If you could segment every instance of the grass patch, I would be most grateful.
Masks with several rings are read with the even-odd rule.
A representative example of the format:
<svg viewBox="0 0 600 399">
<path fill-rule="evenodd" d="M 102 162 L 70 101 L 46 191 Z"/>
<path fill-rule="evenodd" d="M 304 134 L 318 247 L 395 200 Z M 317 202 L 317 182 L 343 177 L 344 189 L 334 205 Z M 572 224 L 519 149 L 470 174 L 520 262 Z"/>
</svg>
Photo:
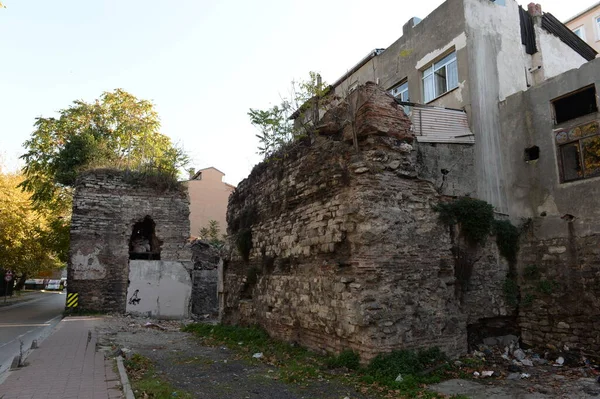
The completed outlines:
<svg viewBox="0 0 600 399">
<path fill-rule="evenodd" d="M 438 394 L 426 390 L 426 385 L 437 383 L 450 377 L 449 373 L 453 368 L 448 362 L 446 356 L 437 348 L 430 349 L 416 351 L 406 350 L 394 351 L 388 354 L 382 354 L 373 359 L 363 372 L 360 377 L 363 382 L 380 385 L 395 391 L 407 397 L 438 398 Z"/>
<path fill-rule="evenodd" d="M 174 398 L 187 399 L 193 399 L 192 395 L 186 392 L 176 389 L 173 385 L 156 374 L 152 361 L 146 357 L 135 353 L 130 359 L 123 361 L 134 392 L 137 397 L 155 399 L 170 399 Z"/>
<path fill-rule="evenodd" d="M 377 356 L 368 366 L 361 366 L 359 355 L 348 349 L 335 356 L 323 356 L 300 347 L 270 338 L 266 332 L 258 327 L 244 327 L 195 323 L 183 327 L 183 331 L 192 333 L 203 340 L 205 344 L 215 346 L 226 346 L 251 361 L 260 361 L 280 368 L 278 378 L 283 382 L 303 385 L 313 380 L 321 379 L 324 375 L 328 379 L 338 379 L 353 386 L 362 393 L 380 396 L 432 398 L 442 398 L 443 396 L 426 390 L 426 385 L 457 376 L 445 355 L 438 348 L 416 351 L 403 350 Z M 262 353 L 260 360 L 256 360 L 251 356 L 256 353 Z M 395 381 L 399 374 L 403 375 L 401 382 Z M 332 369 L 342 370 L 334 373 Z"/>
<path fill-rule="evenodd" d="M 332 356 L 326 360 L 326 363 L 329 368 L 346 368 L 350 370 L 356 370 L 360 368 L 360 359 L 359 354 L 351 350 L 345 350 L 336 356 Z"/>
</svg>

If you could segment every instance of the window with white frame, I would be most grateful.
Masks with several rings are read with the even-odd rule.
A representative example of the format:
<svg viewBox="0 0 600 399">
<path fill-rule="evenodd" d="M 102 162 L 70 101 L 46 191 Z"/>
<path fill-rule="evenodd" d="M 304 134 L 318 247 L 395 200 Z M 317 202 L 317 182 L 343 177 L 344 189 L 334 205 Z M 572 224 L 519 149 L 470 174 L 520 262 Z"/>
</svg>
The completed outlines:
<svg viewBox="0 0 600 399">
<path fill-rule="evenodd" d="M 408 102 L 410 101 L 408 87 L 408 82 L 409 81 L 405 80 L 394 87 L 390 90 L 390 94 L 396 98 L 401 101 Z M 404 111 L 407 115 L 411 113 L 411 107 L 407 105 L 403 106 Z"/>
<path fill-rule="evenodd" d="M 573 30 L 573 34 L 574 33 L 578 36 L 583 40 L 587 40 L 585 38 L 585 31 L 584 26 L 581 26 Z"/>
<path fill-rule="evenodd" d="M 396 98 L 401 101 L 408 102 L 410 101 L 409 97 L 408 86 L 408 81 L 405 80 L 405 81 L 392 88 L 389 93 Z"/>
<path fill-rule="evenodd" d="M 600 40 L 600 16 L 597 16 L 595 19 L 596 30 L 597 34 L 597 40 Z"/>
<path fill-rule="evenodd" d="M 426 103 L 431 101 L 445 93 L 457 87 L 458 87 L 458 73 L 456 56 L 456 52 L 452 52 L 437 62 L 431 64 L 428 68 L 423 71 L 423 84 L 424 102 Z"/>
</svg>

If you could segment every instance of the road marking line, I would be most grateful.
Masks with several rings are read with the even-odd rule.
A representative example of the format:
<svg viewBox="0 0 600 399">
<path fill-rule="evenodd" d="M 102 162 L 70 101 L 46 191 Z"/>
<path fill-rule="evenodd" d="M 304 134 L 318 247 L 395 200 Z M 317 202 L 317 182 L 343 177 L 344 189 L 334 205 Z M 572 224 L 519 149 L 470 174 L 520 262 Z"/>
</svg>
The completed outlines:
<svg viewBox="0 0 600 399">
<path fill-rule="evenodd" d="M 0 324 L 0 328 L 20 327 L 39 327 L 48 326 L 51 324 L 49 323 L 37 323 L 33 324 Z"/>
<path fill-rule="evenodd" d="M 0 349 L 1 348 L 13 342 L 18 340 L 22 337 L 30 333 L 36 329 L 32 329 L 18 336 L 12 340 L 7 342 L 4 344 L 0 345 Z"/>
</svg>

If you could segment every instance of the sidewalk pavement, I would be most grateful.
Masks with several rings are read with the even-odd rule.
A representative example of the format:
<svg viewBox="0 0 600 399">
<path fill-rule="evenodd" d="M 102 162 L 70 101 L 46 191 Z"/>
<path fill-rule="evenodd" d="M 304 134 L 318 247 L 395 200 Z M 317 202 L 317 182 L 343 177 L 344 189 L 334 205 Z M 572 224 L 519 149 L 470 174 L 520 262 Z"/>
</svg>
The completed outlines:
<svg viewBox="0 0 600 399">
<path fill-rule="evenodd" d="M 103 353 L 96 351 L 96 345 L 97 339 L 96 328 L 103 322 L 103 318 L 77 317 L 68 317 L 61 321 L 52 335 L 41 343 L 39 348 L 32 351 L 31 355 L 27 357 L 26 362 L 27 366 L 12 372 L 0 386 L 0 399 L 120 399 L 124 397 L 120 389 L 120 382 L 118 374 L 113 369 L 113 361 L 105 358 Z"/>
</svg>

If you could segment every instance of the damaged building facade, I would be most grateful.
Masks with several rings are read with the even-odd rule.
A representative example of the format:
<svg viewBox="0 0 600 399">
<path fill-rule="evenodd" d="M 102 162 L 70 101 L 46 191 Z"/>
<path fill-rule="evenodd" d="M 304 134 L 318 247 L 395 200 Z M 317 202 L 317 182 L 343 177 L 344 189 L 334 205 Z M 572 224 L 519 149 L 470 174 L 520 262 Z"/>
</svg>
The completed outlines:
<svg viewBox="0 0 600 399">
<path fill-rule="evenodd" d="M 331 92 L 345 104 L 355 100 L 360 105 L 356 114 L 339 118 L 340 107 L 321 110 L 312 143 L 298 143 L 283 160 L 257 166 L 230 198 L 227 216 L 232 249 L 222 268 L 222 320 L 228 323 L 261 324 L 274 336 L 326 351 L 356 350 L 365 358 L 393 349 L 438 346 L 451 355 L 466 352 L 468 330 L 521 331 L 525 344 L 569 344 L 599 351 L 600 339 L 597 335 L 598 245 L 598 212 L 596 162 L 591 150 L 596 144 L 598 66 L 595 51 L 539 6 L 531 3 L 526 11 L 512 0 L 448 0 L 423 20 L 412 18 L 404 27 L 402 37 L 386 49 L 375 50 L 332 85 Z M 442 225 L 434 208 L 438 203 L 467 196 L 491 203 L 498 219 L 510 220 L 523 229 L 518 260 L 512 264 L 502 257 L 492 237 L 478 249 L 461 240 L 458 230 Z M 570 109 L 565 94 L 588 100 L 582 115 Z M 520 285 L 509 301 L 505 286 L 509 277 Z M 359 151 L 353 150 L 349 125 L 355 130 Z"/>
<path fill-rule="evenodd" d="M 189 244 L 189 202 L 186 190 L 181 187 L 161 188 L 132 172 L 100 169 L 86 172 L 79 176 L 74 191 L 70 251 L 68 265 L 68 292 L 78 294 L 78 307 L 88 311 L 128 313 L 163 318 L 182 318 L 190 316 L 190 311 L 201 313 L 213 313 L 216 300 L 216 282 L 218 258 L 208 255 L 203 246 Z M 206 283 L 215 287 L 211 294 L 214 299 L 208 300 L 192 294 L 193 287 L 203 288 Z"/>
<path fill-rule="evenodd" d="M 523 234 L 519 260 L 521 296 L 519 312 L 523 340 L 528 343 L 543 346 L 549 343 L 558 347 L 564 346 L 598 352 L 600 347 L 600 179 L 600 119 L 598 93 L 600 86 L 600 58 L 574 70 L 568 71 L 526 91 L 517 93 L 500 103 L 500 113 L 505 144 L 502 148 L 503 161 L 506 166 L 505 181 L 511 219 L 528 220 L 528 230 Z"/>
</svg>

